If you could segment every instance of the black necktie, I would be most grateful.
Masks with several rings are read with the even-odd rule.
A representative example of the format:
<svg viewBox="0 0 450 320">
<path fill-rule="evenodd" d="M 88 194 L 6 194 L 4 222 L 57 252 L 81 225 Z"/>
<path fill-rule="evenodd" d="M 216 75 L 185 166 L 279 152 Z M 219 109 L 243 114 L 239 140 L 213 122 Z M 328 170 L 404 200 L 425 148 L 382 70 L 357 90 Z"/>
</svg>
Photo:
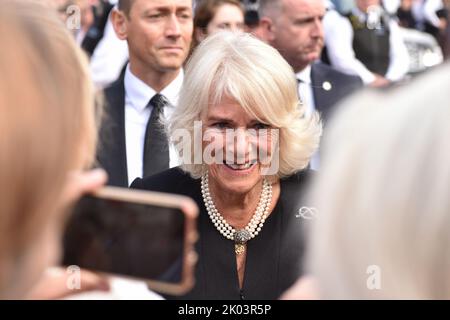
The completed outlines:
<svg viewBox="0 0 450 320">
<path fill-rule="evenodd" d="M 300 95 L 300 84 L 304 84 L 306 83 L 302 80 L 298 78 L 297 79 L 297 85 L 298 83 L 297 89 L 298 97 L 301 105 L 305 104 L 304 103 L 302 97 Z"/>
<path fill-rule="evenodd" d="M 150 101 L 149 103 L 153 108 L 147 125 L 144 145 L 143 168 L 143 175 L 144 177 L 152 175 L 167 169 L 169 168 L 169 150 L 167 137 L 165 133 L 164 128 L 161 122 L 163 114 L 163 109 L 168 103 L 167 99 L 160 94 L 156 94 Z"/>
</svg>

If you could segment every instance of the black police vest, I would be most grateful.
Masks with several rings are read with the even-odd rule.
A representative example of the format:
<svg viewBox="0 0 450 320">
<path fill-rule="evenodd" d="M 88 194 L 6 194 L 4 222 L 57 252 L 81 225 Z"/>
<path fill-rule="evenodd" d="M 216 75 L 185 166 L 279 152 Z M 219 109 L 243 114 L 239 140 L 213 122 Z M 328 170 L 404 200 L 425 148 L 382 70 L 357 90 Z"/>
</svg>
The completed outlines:
<svg viewBox="0 0 450 320">
<path fill-rule="evenodd" d="M 387 72 L 390 60 L 390 42 L 389 17 L 381 17 L 379 25 L 373 28 L 369 28 L 366 23 L 361 22 L 358 17 L 351 13 L 346 15 L 352 26 L 354 34 L 353 43 L 353 47 L 356 58 L 362 62 L 370 71 L 378 74 L 384 76 Z"/>
</svg>

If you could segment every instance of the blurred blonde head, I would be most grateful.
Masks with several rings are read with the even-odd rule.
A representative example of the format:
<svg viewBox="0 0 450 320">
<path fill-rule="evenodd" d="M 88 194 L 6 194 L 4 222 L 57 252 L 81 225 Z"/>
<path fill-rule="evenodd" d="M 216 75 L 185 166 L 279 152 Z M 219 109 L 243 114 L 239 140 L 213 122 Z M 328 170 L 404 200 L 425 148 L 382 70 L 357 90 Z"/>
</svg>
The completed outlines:
<svg viewBox="0 0 450 320">
<path fill-rule="evenodd" d="M 299 103 L 297 92 L 297 82 L 291 67 L 281 56 L 277 50 L 248 34 L 223 31 L 210 36 L 199 45 L 189 61 L 185 73 L 185 80 L 179 96 L 179 103 L 173 117 L 169 120 L 169 133 L 172 137 L 177 130 L 188 130 L 191 137 L 194 137 L 194 121 L 200 121 L 210 105 L 216 105 L 224 95 L 234 100 L 250 115 L 274 128 L 279 129 L 279 145 L 280 151 L 278 176 L 282 177 L 290 175 L 306 167 L 312 154 L 317 148 L 321 133 L 321 126 L 316 114 L 310 117 L 304 115 L 305 107 Z M 194 152 L 189 163 L 183 163 L 184 170 L 190 173 L 193 178 L 199 178 L 207 169 L 201 164 L 194 164 Z"/>
<path fill-rule="evenodd" d="M 312 201 L 317 205 L 319 212 L 312 228 L 308 253 L 309 269 L 318 280 L 321 297 L 326 298 L 381 298 L 450 299 L 450 142 L 450 64 L 422 77 L 410 85 L 390 93 L 366 92 L 350 101 L 330 125 L 323 144 L 321 170 L 312 191 Z"/>
<path fill-rule="evenodd" d="M 2 2 L 0 14 L 0 39 L 5 50 L 0 50 L 0 173 L 0 187 L 2 191 L 0 205 L 0 297 L 11 296 L 18 297 L 34 279 L 29 278 L 25 269 L 34 263 L 34 276 L 38 276 L 45 266 L 32 259 L 33 255 L 46 256 L 47 252 L 40 247 L 45 237 L 49 237 L 49 230 L 56 224 L 62 225 L 60 214 L 62 192 L 69 172 L 91 165 L 95 149 L 95 126 L 93 114 L 93 88 L 89 79 L 86 60 L 54 11 L 36 1 L 15 0 Z"/>
</svg>

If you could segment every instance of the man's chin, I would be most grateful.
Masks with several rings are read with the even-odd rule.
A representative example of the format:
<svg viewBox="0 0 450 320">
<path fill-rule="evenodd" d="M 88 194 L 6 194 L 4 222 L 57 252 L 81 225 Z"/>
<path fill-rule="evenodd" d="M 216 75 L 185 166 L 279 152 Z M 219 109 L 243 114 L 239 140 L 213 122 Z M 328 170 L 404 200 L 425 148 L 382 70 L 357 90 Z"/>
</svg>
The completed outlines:
<svg viewBox="0 0 450 320">
<path fill-rule="evenodd" d="M 162 67 L 160 68 L 171 70 L 176 70 L 180 69 L 183 65 L 183 63 L 184 59 L 179 58 L 173 59 L 174 58 L 170 58 L 166 59 L 160 59 L 159 64 Z"/>
<path fill-rule="evenodd" d="M 180 70 L 182 68 L 182 64 L 159 64 L 159 70 L 163 72 L 171 72 Z"/>
<path fill-rule="evenodd" d="M 313 52 L 308 54 L 306 59 L 311 63 L 321 58 L 321 52 Z"/>
</svg>

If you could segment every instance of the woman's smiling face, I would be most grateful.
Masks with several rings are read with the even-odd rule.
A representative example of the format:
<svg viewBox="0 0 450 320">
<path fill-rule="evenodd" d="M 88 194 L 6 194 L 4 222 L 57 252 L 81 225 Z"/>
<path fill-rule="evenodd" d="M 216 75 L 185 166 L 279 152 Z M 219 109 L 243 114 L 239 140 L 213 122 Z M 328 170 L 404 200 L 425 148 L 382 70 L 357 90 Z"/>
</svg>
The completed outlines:
<svg viewBox="0 0 450 320">
<path fill-rule="evenodd" d="M 225 192 L 240 194 L 248 193 L 254 188 L 258 186 L 263 176 L 261 170 L 271 157 L 272 145 L 271 126 L 249 115 L 234 99 L 225 96 L 216 104 L 210 105 L 206 114 L 203 118 L 203 150 L 204 160 L 209 154 L 214 161 L 205 161 L 209 166 L 209 178 L 221 189 Z"/>
</svg>

